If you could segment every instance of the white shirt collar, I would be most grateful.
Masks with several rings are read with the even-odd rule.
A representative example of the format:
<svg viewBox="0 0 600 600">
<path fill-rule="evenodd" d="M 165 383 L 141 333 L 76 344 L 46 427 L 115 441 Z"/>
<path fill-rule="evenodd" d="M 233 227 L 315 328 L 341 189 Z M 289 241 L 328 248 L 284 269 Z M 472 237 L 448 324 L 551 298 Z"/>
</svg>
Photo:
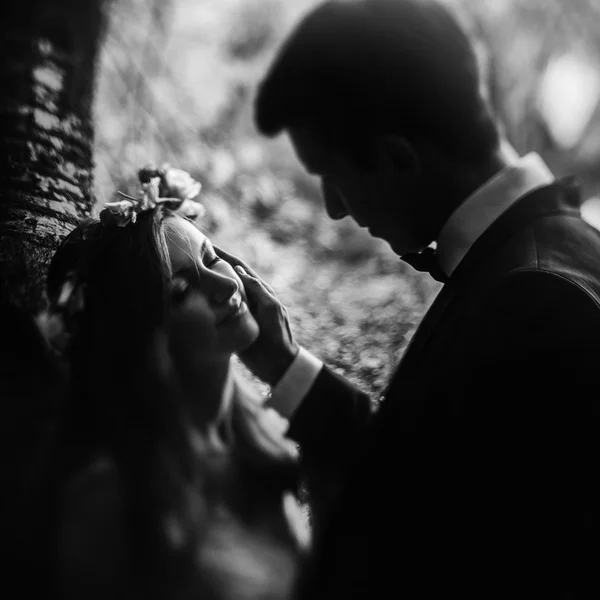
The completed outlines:
<svg viewBox="0 0 600 600">
<path fill-rule="evenodd" d="M 554 181 L 554 176 L 539 155 L 535 153 L 530 153 L 520 158 L 516 155 L 511 164 L 503 169 L 471 194 L 451 215 L 442 228 L 437 243 L 437 253 L 440 266 L 446 275 L 450 276 L 475 242 L 502 213 L 521 197 L 539 187 L 550 184 Z"/>
</svg>

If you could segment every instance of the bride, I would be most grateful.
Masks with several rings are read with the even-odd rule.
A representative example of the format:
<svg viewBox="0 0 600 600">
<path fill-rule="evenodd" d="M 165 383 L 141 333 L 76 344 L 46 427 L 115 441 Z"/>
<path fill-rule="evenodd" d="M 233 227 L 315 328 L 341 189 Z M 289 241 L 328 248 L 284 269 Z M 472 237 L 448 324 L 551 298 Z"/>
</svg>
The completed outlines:
<svg viewBox="0 0 600 600">
<path fill-rule="evenodd" d="M 167 167 L 140 170 L 141 195 L 106 205 L 98 218 L 85 221 L 66 238 L 54 257 L 47 276 L 50 307 L 38 320 L 50 344 L 69 366 L 70 391 L 63 407 L 56 448 L 47 471 L 45 491 L 49 490 L 48 553 L 55 558 L 49 574 L 60 597 L 128 597 L 289 598 L 308 544 L 308 530 L 296 499 L 300 474 L 295 446 L 283 435 L 287 425 L 243 384 L 232 367 L 232 355 L 252 345 L 260 331 L 247 305 L 244 286 L 232 267 L 218 257 L 209 239 L 194 225 L 200 206 L 193 200 L 201 187 L 187 173 Z"/>
</svg>

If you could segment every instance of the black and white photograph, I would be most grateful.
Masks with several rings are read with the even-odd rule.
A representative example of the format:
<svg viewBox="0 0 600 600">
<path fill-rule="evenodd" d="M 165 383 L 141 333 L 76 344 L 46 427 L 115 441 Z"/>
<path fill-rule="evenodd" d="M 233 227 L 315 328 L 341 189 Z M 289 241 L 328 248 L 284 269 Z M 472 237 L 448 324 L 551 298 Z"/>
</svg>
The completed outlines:
<svg viewBox="0 0 600 600">
<path fill-rule="evenodd" d="M 0 404 L 2 578 L 7 599 L 74 600 L 600 600 L 600 250 L 600 0 L 6 0 L 0 4 Z"/>
</svg>

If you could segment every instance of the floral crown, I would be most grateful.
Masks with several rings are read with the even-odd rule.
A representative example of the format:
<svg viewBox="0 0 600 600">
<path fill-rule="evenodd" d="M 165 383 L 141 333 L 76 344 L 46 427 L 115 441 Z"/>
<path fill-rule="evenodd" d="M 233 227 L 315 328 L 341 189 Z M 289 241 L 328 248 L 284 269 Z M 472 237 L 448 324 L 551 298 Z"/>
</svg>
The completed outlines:
<svg viewBox="0 0 600 600">
<path fill-rule="evenodd" d="M 205 207 L 196 200 L 203 186 L 185 171 L 174 168 L 165 163 L 159 168 L 153 165 L 146 166 L 139 171 L 138 175 L 141 185 L 137 198 L 121 192 L 117 192 L 124 200 L 106 203 L 99 214 L 100 222 L 92 220 L 82 223 L 66 237 L 52 260 L 48 273 L 47 284 L 50 306 L 36 317 L 37 324 L 42 334 L 51 348 L 59 352 L 64 352 L 69 343 L 68 324 L 79 316 L 85 308 L 85 277 L 82 277 L 82 266 L 86 256 L 89 244 L 102 237 L 107 227 L 124 227 L 137 221 L 137 216 L 163 205 L 186 218 L 195 219 L 205 215 Z"/>
<path fill-rule="evenodd" d="M 205 209 L 199 202 L 194 200 L 199 194 L 202 188 L 201 183 L 195 180 L 185 171 L 171 167 L 167 162 L 162 167 L 158 168 L 152 165 L 143 168 L 139 171 L 138 176 L 142 186 L 137 198 L 119 191 L 117 193 L 124 199 L 119 201 L 106 203 L 99 216 L 103 225 L 115 224 L 120 227 L 136 222 L 138 214 L 151 210 L 162 204 L 166 205 L 187 218 L 194 219 L 205 215 Z"/>
</svg>

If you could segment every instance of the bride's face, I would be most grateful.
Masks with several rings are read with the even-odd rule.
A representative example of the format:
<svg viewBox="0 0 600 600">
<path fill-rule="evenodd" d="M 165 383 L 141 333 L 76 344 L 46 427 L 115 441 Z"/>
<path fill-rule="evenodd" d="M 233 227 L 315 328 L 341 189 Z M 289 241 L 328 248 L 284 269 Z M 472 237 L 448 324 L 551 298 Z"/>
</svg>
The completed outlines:
<svg viewBox="0 0 600 600">
<path fill-rule="evenodd" d="M 165 233 L 173 276 L 171 287 L 172 305 L 170 324 L 170 335 L 178 350 L 195 365 L 212 362 L 229 357 L 232 353 L 244 350 L 255 341 L 259 333 L 259 328 L 248 308 L 243 284 L 231 266 L 216 255 L 210 240 L 188 221 L 178 216 L 165 221 Z"/>
</svg>

